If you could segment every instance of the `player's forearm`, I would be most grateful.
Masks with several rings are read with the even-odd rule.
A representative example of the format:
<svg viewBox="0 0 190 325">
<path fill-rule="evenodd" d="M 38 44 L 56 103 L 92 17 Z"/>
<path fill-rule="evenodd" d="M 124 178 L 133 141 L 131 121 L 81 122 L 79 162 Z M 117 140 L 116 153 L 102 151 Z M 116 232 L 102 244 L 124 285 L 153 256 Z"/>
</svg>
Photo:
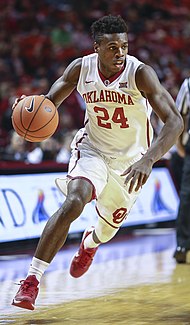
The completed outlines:
<svg viewBox="0 0 190 325">
<path fill-rule="evenodd" d="M 76 87 L 77 85 L 80 73 L 82 59 L 80 58 L 79 58 L 70 63 L 70 64 L 65 70 L 63 74 L 51 87 L 47 95 L 47 96 L 55 105 L 58 108 L 63 101 L 69 96 Z"/>
<path fill-rule="evenodd" d="M 57 108 L 61 105 L 61 104 L 71 93 L 75 88 L 75 85 L 71 85 L 70 83 L 66 83 L 61 76 L 53 85 L 52 85 L 49 91 L 46 96 L 47 97 L 52 101 Z"/>
</svg>

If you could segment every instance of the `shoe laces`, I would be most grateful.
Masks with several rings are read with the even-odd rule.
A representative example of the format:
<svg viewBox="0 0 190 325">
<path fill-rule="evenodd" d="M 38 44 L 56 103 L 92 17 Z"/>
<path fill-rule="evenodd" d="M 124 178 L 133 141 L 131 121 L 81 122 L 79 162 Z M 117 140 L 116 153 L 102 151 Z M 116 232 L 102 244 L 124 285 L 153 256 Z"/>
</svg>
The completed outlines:
<svg viewBox="0 0 190 325">
<path fill-rule="evenodd" d="M 33 282 L 26 280 L 21 280 L 19 285 L 21 285 L 20 289 L 22 292 L 23 293 L 27 295 L 28 296 L 33 297 L 34 293 L 36 293 L 37 289 L 37 288 L 34 284 Z"/>
<path fill-rule="evenodd" d="M 80 258 L 79 263 L 82 268 L 85 267 L 86 267 L 87 264 L 93 260 L 94 252 L 95 251 L 88 251 L 86 248 L 86 250 L 84 249 Z"/>
</svg>

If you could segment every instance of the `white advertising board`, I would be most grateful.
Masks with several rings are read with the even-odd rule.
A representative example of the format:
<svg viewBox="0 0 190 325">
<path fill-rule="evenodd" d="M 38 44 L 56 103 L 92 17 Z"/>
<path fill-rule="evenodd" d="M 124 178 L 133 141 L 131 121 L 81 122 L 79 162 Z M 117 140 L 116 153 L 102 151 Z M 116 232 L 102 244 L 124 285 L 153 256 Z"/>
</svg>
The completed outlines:
<svg viewBox="0 0 190 325">
<path fill-rule="evenodd" d="M 0 242 L 6 242 L 26 239 L 37 238 L 39 237 L 47 221 L 50 217 L 62 204 L 64 200 L 64 196 L 55 185 L 55 178 L 65 177 L 66 173 L 57 173 L 24 174 L 14 175 L 0 175 Z M 178 196 L 174 186 L 169 172 L 167 168 L 154 168 L 151 175 L 142 190 L 140 195 L 130 213 L 123 226 L 130 226 L 158 222 L 171 220 L 175 220 L 179 201 Z M 79 218 L 73 222 L 70 229 L 70 233 L 81 232 L 87 227 L 96 223 L 97 217 L 95 206 L 95 201 L 90 202 L 92 203 L 87 204 L 83 212 Z"/>
</svg>

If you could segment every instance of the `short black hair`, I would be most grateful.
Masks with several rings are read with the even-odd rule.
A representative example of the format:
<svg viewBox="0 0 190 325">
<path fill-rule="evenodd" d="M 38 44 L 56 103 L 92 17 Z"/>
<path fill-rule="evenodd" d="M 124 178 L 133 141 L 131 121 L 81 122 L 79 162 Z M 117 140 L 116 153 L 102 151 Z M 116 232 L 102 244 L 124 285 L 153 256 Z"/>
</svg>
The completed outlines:
<svg viewBox="0 0 190 325">
<path fill-rule="evenodd" d="M 123 18 L 120 15 L 116 16 L 109 15 L 101 18 L 96 21 L 91 25 L 91 29 L 93 40 L 98 43 L 100 43 L 101 39 L 101 38 L 104 34 L 123 33 L 127 33 L 128 30 L 127 25 Z"/>
</svg>

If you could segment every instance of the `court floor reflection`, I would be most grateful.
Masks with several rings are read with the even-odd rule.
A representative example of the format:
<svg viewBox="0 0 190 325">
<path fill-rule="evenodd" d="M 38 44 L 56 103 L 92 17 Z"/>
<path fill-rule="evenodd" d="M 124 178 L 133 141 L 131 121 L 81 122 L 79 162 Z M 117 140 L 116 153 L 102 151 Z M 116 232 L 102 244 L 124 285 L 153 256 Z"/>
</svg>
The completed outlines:
<svg viewBox="0 0 190 325">
<path fill-rule="evenodd" d="M 123 289 L 144 284 L 165 283 L 169 282 L 176 265 L 172 256 L 175 245 L 175 234 L 173 229 L 157 229 L 146 231 L 137 231 L 132 235 L 118 236 L 109 243 L 102 245 L 97 252 L 93 264 L 87 273 L 79 279 L 72 278 L 69 274 L 69 264 L 79 245 L 68 245 L 58 253 L 46 273 L 42 279 L 39 296 L 36 304 L 38 308 L 44 306 L 66 302 L 83 298 L 90 298 L 99 296 L 108 295 Z M 14 293 L 18 290 L 18 286 L 13 283 L 25 278 L 31 259 L 31 255 L 22 255 L 0 256 L 0 263 L 1 302 L 1 314 L 6 315 L 21 312 L 21 309 L 14 307 L 10 305 Z"/>
</svg>

